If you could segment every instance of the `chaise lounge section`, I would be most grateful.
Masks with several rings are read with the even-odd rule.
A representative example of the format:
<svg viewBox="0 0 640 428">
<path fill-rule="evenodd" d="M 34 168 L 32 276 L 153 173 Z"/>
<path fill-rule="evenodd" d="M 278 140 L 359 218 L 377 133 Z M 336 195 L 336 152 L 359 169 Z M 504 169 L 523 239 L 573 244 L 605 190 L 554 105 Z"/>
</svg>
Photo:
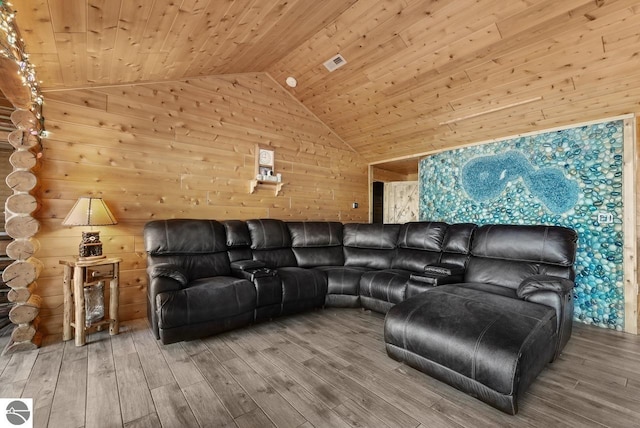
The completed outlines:
<svg viewBox="0 0 640 428">
<path fill-rule="evenodd" d="M 439 222 L 414 222 L 401 225 L 345 224 L 334 222 L 285 222 L 273 219 L 239 221 L 189 220 L 172 219 L 148 222 L 143 233 L 148 254 L 149 298 L 148 315 L 154 333 L 164 344 L 206 336 L 275 317 L 326 306 L 361 307 L 385 314 L 385 342 L 389 355 L 470 394 L 509 414 L 517 413 L 517 399 L 547 363 L 559 354 L 571 335 L 573 271 L 577 236 L 572 230 L 553 226 L 522 226 L 454 224 Z"/>
<path fill-rule="evenodd" d="M 572 296 L 576 234 L 572 230 L 558 227 L 538 226 L 525 227 L 504 225 L 482 226 L 476 231 L 467 268 L 462 283 L 441 286 L 420 294 L 393 307 L 385 319 L 385 341 L 388 355 L 490 404 L 506 413 L 517 414 L 517 400 L 546 365 L 557 357 L 564 347 L 571 333 Z"/>
</svg>

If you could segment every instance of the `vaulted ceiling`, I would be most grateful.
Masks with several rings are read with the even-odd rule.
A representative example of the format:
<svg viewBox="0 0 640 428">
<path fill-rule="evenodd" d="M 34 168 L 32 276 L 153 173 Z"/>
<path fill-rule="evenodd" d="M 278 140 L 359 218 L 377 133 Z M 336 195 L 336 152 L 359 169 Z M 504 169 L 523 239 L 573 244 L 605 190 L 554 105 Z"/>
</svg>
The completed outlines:
<svg viewBox="0 0 640 428">
<path fill-rule="evenodd" d="M 429 152 L 462 144 L 622 114 L 640 111 L 640 1 L 632 0 L 231 0 L 14 0 L 17 21 L 45 90 L 184 79 L 188 77 L 265 71 L 326 124 L 346 143 L 372 162 Z M 339 52 L 348 63 L 330 74 L 321 64 Z M 298 79 L 298 87 L 290 88 L 283 83 L 288 75 Z"/>
</svg>

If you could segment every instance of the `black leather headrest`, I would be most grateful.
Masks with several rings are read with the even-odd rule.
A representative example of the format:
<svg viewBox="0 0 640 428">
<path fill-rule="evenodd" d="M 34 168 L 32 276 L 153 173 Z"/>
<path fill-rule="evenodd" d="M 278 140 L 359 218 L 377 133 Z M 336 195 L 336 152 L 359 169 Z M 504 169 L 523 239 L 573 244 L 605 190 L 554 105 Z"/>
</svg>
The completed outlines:
<svg viewBox="0 0 640 428">
<path fill-rule="evenodd" d="M 337 246 L 342 245 L 343 235 L 343 225 L 338 222 L 287 222 L 287 226 L 289 230 L 293 247 L 320 247 Z"/>
<path fill-rule="evenodd" d="M 283 248 L 291 247 L 291 239 L 288 228 L 282 220 L 272 219 L 255 219 L 246 221 L 251 238 L 251 248 L 255 250 Z"/>
<path fill-rule="evenodd" d="M 442 246 L 447 228 L 447 224 L 443 222 L 410 222 L 401 225 L 397 243 L 398 247 L 439 252 L 442 251 Z"/>
<path fill-rule="evenodd" d="M 144 226 L 144 239 L 146 251 L 152 255 L 183 254 L 203 254 L 227 251 L 225 229 L 221 222 L 213 220 L 185 219 L 169 219 L 167 220 L 157 220 L 149 222 Z"/>
<path fill-rule="evenodd" d="M 222 222 L 225 228 L 226 232 L 226 243 L 229 248 L 240 247 L 249 247 L 251 244 L 251 237 L 247 225 L 244 221 L 236 220 L 227 220 Z"/>
<path fill-rule="evenodd" d="M 473 234 L 477 227 L 477 225 L 470 223 L 458 223 L 449 225 L 443 244 L 443 251 L 445 252 L 469 255 L 471 248 L 471 243 Z"/>
<path fill-rule="evenodd" d="M 381 249 L 395 249 L 400 225 L 394 224 L 344 224 L 344 236 L 343 240 L 344 246 L 360 248 Z"/>
<path fill-rule="evenodd" d="M 553 264 L 567 267 L 574 265 L 577 241 L 577 234 L 574 230 L 560 226 L 526 225 L 485 225 L 477 229 L 473 241 L 471 253 L 473 256 L 539 263 Z"/>
</svg>

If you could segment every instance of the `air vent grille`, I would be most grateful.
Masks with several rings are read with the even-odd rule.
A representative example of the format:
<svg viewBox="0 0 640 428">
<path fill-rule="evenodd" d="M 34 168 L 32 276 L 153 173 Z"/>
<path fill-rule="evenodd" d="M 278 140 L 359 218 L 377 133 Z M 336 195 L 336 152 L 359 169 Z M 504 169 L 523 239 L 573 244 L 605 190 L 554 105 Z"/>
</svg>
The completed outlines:
<svg viewBox="0 0 640 428">
<path fill-rule="evenodd" d="M 347 63 L 346 59 L 340 54 L 336 55 L 325 62 L 323 64 L 328 71 L 332 72 L 341 67 Z"/>
</svg>

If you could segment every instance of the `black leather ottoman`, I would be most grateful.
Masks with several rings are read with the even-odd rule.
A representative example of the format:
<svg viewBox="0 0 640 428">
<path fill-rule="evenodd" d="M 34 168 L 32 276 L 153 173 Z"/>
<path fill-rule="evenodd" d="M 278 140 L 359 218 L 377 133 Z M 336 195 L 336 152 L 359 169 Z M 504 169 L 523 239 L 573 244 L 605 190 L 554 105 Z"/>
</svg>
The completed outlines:
<svg viewBox="0 0 640 428">
<path fill-rule="evenodd" d="M 556 314 L 553 308 L 519 299 L 514 290 L 504 289 L 500 295 L 477 289 L 478 284 L 457 284 L 437 287 L 395 305 L 387 314 L 385 319 L 384 336 L 388 355 L 489 404 L 509 414 L 517 414 L 517 400 L 548 362 L 552 361 L 557 340 L 556 329 Z"/>
</svg>

